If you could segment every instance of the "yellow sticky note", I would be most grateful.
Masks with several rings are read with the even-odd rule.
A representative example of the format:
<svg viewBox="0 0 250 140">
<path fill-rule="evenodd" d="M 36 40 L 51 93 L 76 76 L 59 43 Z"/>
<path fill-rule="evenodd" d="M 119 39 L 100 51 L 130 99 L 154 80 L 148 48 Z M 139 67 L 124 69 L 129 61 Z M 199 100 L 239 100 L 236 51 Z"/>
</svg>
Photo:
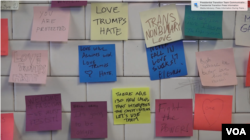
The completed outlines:
<svg viewBox="0 0 250 140">
<path fill-rule="evenodd" d="M 175 4 L 171 4 L 166 6 L 156 8 L 143 12 L 140 13 L 141 22 L 143 29 L 143 31 L 147 47 L 152 47 L 172 42 L 183 39 L 183 37 L 181 28 L 181 24 L 179 18 L 178 12 L 176 8 Z"/>
<path fill-rule="evenodd" d="M 151 123 L 150 104 L 150 89 L 146 87 L 144 88 L 112 88 L 113 106 L 114 124 L 134 124 L 147 123 Z"/>
<path fill-rule="evenodd" d="M 128 40 L 128 4 L 126 3 L 92 3 L 91 6 L 91 40 Z"/>
</svg>

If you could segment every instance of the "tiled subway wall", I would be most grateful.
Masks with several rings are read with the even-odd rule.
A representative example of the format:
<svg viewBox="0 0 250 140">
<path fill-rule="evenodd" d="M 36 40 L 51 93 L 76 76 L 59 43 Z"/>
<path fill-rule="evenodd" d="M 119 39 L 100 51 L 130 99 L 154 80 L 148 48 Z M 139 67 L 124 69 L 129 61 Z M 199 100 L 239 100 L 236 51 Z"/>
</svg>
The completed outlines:
<svg viewBox="0 0 250 140">
<path fill-rule="evenodd" d="M 49 1 L 32 1 L 20 2 L 19 10 L 15 11 L 1 11 L 1 18 L 8 18 L 9 23 L 9 53 L 12 50 L 49 50 L 49 69 L 46 85 L 16 84 L 8 83 L 8 79 L 11 63 L 11 53 L 7 56 L 1 56 L 1 110 L 3 113 L 14 112 L 15 125 L 14 140 L 70 140 L 70 102 L 79 101 L 107 101 L 108 113 L 108 136 L 107 140 L 161 140 L 165 139 L 170 140 L 221 140 L 221 132 L 217 131 L 202 131 L 194 130 L 193 137 L 180 137 L 176 138 L 166 137 L 155 137 L 155 99 L 185 99 L 192 98 L 194 103 L 194 93 L 233 95 L 232 123 L 250 123 L 250 97 L 249 88 L 244 87 L 245 83 L 246 70 L 250 48 L 248 47 L 236 46 L 234 42 L 234 34 L 235 18 L 236 12 L 223 12 L 223 40 L 215 40 L 207 38 L 187 37 L 183 40 L 186 60 L 188 72 L 187 76 L 182 77 L 151 81 L 149 76 L 145 45 L 139 14 L 140 12 L 144 11 L 171 3 L 176 3 L 180 18 L 183 24 L 185 7 L 191 1 L 161 2 L 154 0 L 151 2 L 132 2 L 128 4 L 129 12 L 129 40 L 125 41 L 91 41 L 90 38 L 90 3 L 85 7 L 80 7 L 71 8 L 69 39 L 68 43 L 40 42 L 31 42 L 30 40 L 34 6 L 50 6 Z M 88 44 L 115 44 L 116 48 L 116 57 L 117 81 L 105 83 L 79 83 L 78 60 L 78 45 L 86 45 Z M 118 125 L 113 125 L 113 115 L 111 89 L 121 87 L 150 87 L 151 99 L 151 124 L 140 124 Z M 196 65 L 195 52 L 233 47 L 238 80 L 237 86 L 219 87 L 202 87 Z M 25 132 L 25 95 L 51 94 L 53 93 L 61 93 L 62 97 L 62 130 L 55 131 L 33 132 Z M 182 25 L 183 30 L 185 25 Z"/>
</svg>

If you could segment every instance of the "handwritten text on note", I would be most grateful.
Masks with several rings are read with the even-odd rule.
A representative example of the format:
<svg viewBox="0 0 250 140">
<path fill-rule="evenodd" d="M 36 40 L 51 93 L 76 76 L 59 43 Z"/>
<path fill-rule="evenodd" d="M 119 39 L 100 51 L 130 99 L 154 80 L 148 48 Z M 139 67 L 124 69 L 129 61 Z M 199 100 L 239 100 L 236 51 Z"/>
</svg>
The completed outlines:
<svg viewBox="0 0 250 140">
<path fill-rule="evenodd" d="M 45 84 L 46 82 L 48 66 L 48 51 L 46 50 L 22 50 L 18 51 L 12 51 L 12 58 L 11 69 L 9 78 L 9 82 L 14 83 L 21 83 L 40 84 Z"/>
<path fill-rule="evenodd" d="M 18 10 L 19 8 L 19 1 L 4 1 L 2 0 L 1 3 L 1 10 Z"/>
<path fill-rule="evenodd" d="M 200 77 L 201 77 L 201 81 L 203 86 L 225 86 L 236 85 L 237 83 L 236 71 L 234 57 L 234 53 L 233 48 L 228 48 L 230 49 L 224 49 L 214 50 L 210 51 L 196 52 L 196 59 Z"/>
<path fill-rule="evenodd" d="M 192 136 L 193 134 L 193 124 L 192 105 L 192 99 L 157 99 L 156 102 L 156 118 L 155 116 L 156 124 L 156 136 L 160 137 L 165 136 Z"/>
<path fill-rule="evenodd" d="M 145 123 L 149 123 L 151 122 L 150 111 L 150 89 L 148 88 L 113 88 L 112 90 L 113 106 L 114 124 L 132 124 Z"/>
<path fill-rule="evenodd" d="M 107 138 L 107 102 L 71 102 L 71 138 Z"/>
<path fill-rule="evenodd" d="M 13 140 L 14 124 L 14 117 L 13 113 L 4 113 L 6 114 L 1 114 L 1 140 Z"/>
<path fill-rule="evenodd" d="M 45 95 L 39 95 L 25 96 L 26 106 L 26 131 L 37 131 L 56 130 L 61 130 L 62 128 L 62 115 L 61 98 L 61 94 L 49 94 Z"/>
<path fill-rule="evenodd" d="M 70 17 L 70 10 L 66 8 L 51 8 L 47 6 L 35 6 L 34 9 L 33 23 L 32 30 L 31 40 L 34 41 L 66 41 L 68 40 L 68 36 Z"/>
</svg>

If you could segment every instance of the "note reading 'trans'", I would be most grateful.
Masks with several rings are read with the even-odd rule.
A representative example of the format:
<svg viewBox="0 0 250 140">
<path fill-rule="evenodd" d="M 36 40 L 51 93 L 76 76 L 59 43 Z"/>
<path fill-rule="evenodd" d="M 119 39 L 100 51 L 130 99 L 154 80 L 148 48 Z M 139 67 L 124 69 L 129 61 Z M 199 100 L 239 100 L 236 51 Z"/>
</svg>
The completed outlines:
<svg viewBox="0 0 250 140">
<path fill-rule="evenodd" d="M 79 68 L 80 82 L 107 82 L 116 81 L 116 59 L 115 48 L 115 44 L 108 44 L 104 45 L 83 45 L 79 46 Z"/>
<path fill-rule="evenodd" d="M 14 117 L 13 113 L 4 113 L 6 114 L 1 114 L 1 140 L 13 140 L 14 128 Z"/>
<path fill-rule="evenodd" d="M 12 58 L 11 69 L 9 78 L 9 82 L 14 83 L 20 83 L 39 84 L 45 84 L 46 82 L 48 67 L 48 51 L 46 50 L 22 50 L 18 51 L 12 51 Z"/>
<path fill-rule="evenodd" d="M 148 47 L 152 47 L 167 43 L 172 42 L 183 39 L 182 33 L 180 20 L 179 19 L 179 15 L 177 10 L 175 4 L 171 4 L 166 6 L 156 8 L 143 12 L 140 13 L 141 22 L 143 29 L 145 39 L 147 46 Z"/>
<path fill-rule="evenodd" d="M 187 72 L 186 63 L 183 45 L 183 42 L 181 41 L 178 41 L 167 44 L 161 45 L 155 47 L 147 48 L 147 52 L 148 66 L 151 80 L 155 80 L 173 77 L 175 77 L 187 75 Z"/>
<path fill-rule="evenodd" d="M 62 128 L 62 113 L 61 98 L 61 94 L 48 94 L 44 95 L 37 95 L 25 96 L 26 106 L 26 131 L 38 131 L 57 130 L 61 130 Z"/>
<path fill-rule="evenodd" d="M 145 123 L 149 123 L 151 122 L 150 111 L 150 89 L 148 88 L 113 88 L 112 90 L 113 106 L 114 124 L 134 124 Z"/>
<path fill-rule="evenodd" d="M 156 135 L 157 137 L 170 136 L 192 136 L 193 134 L 193 124 L 192 99 L 158 99 L 157 98 L 155 107 L 156 107 L 155 111 L 156 129 Z"/>
<path fill-rule="evenodd" d="M 71 102 L 71 138 L 107 138 L 107 102 L 101 101 L 103 102 Z"/>
<path fill-rule="evenodd" d="M 91 6 L 91 40 L 127 40 L 128 38 L 128 3 L 92 3 Z"/>
<path fill-rule="evenodd" d="M 64 42 L 68 40 L 69 25 L 70 19 L 70 9 L 66 8 L 53 8 L 46 6 L 35 6 L 34 9 L 33 23 L 31 37 L 31 41 L 55 41 L 60 42 L 64 41 Z"/>
<path fill-rule="evenodd" d="M 208 51 L 196 52 L 196 59 L 200 77 L 201 77 L 201 81 L 203 86 L 227 86 L 236 85 L 237 83 L 236 71 L 234 57 L 234 53 L 233 48 L 228 48 L 230 49 L 223 49 Z"/>
</svg>

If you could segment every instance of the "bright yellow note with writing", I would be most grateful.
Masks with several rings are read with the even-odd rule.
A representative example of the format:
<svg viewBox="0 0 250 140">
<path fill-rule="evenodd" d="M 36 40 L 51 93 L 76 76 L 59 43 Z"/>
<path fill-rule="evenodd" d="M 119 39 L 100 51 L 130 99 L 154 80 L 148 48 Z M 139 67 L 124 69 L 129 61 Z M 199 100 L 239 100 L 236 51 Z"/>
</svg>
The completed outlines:
<svg viewBox="0 0 250 140">
<path fill-rule="evenodd" d="M 175 4 L 171 4 L 166 6 L 156 8 L 143 12 L 140 13 L 141 23 L 142 23 L 143 31 L 147 47 L 152 47 L 180 40 L 183 38 L 181 27 L 181 24 L 179 18 L 178 12 L 176 8 Z"/>
<path fill-rule="evenodd" d="M 144 88 L 112 88 L 113 106 L 114 124 L 132 124 L 147 123 L 151 123 L 150 104 L 150 89 L 146 87 Z"/>
<path fill-rule="evenodd" d="M 92 3 L 91 6 L 91 40 L 128 40 L 128 4 L 126 3 Z"/>
</svg>

